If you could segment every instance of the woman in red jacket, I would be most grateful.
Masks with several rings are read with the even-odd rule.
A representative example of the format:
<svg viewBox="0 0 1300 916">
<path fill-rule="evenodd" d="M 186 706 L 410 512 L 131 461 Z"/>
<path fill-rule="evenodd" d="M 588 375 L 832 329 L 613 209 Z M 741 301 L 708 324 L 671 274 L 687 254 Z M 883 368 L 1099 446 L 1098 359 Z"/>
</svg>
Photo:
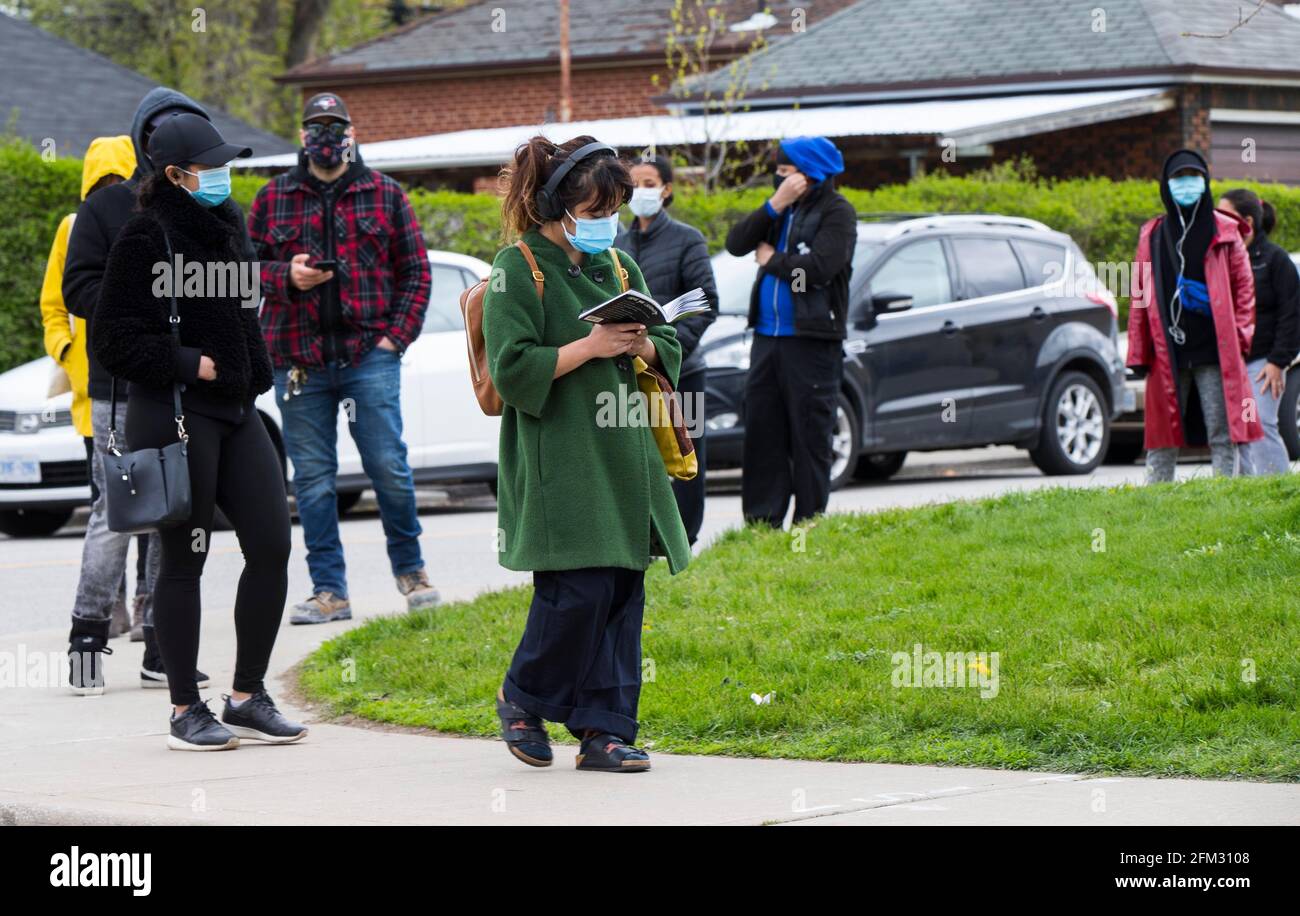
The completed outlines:
<svg viewBox="0 0 1300 916">
<path fill-rule="evenodd" d="M 1195 151 L 1179 149 L 1166 160 L 1159 189 L 1167 214 L 1150 220 L 1140 229 L 1128 326 L 1128 365 L 1147 374 L 1145 401 L 1145 440 L 1148 482 L 1172 481 L 1180 447 L 1209 443 L 1215 475 L 1234 476 L 1240 469 L 1236 446 L 1263 436 L 1243 356 L 1250 350 L 1255 318 L 1254 284 L 1249 260 L 1236 217 L 1214 210 L 1206 161 Z"/>
</svg>

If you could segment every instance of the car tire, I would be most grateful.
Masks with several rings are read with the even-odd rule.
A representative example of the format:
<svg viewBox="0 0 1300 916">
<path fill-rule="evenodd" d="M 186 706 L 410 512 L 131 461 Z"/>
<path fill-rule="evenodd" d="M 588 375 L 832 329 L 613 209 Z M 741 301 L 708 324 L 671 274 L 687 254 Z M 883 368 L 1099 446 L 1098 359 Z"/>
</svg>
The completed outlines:
<svg viewBox="0 0 1300 916">
<path fill-rule="evenodd" d="M 337 493 L 338 512 L 339 517 L 341 518 L 357 505 L 361 498 L 363 491 L 353 491 L 351 492 L 341 492 Z"/>
<path fill-rule="evenodd" d="M 1029 450 L 1030 459 L 1047 475 L 1073 475 L 1089 473 L 1099 465 L 1107 453 L 1110 435 L 1110 419 L 1107 402 L 1097 382 L 1083 372 L 1067 371 L 1058 376 L 1051 386 L 1045 403 L 1038 446 Z"/>
<path fill-rule="evenodd" d="M 72 518 L 73 508 L 55 510 L 49 509 L 21 509 L 0 511 L 0 532 L 14 538 L 45 537 L 52 535 L 64 526 Z"/>
<path fill-rule="evenodd" d="M 860 444 L 860 424 L 855 408 L 846 394 L 842 390 L 837 397 L 835 422 L 832 431 L 832 447 L 834 455 L 831 471 L 830 488 L 833 492 L 852 480 L 857 466 Z"/>
<path fill-rule="evenodd" d="M 884 480 L 890 478 L 900 470 L 906 460 L 907 452 L 898 452 L 867 454 L 859 457 L 854 474 L 857 479 L 864 480 Z"/>
<path fill-rule="evenodd" d="M 1104 463 L 1108 465 L 1131 465 L 1140 457 L 1144 450 L 1141 438 L 1136 440 L 1118 441 L 1112 440 L 1105 454 Z"/>
<path fill-rule="evenodd" d="M 1279 405 L 1278 416 L 1279 432 L 1285 444 L 1290 462 L 1300 460 L 1300 371 L 1289 371 L 1287 377 L 1287 382 Z"/>
<path fill-rule="evenodd" d="M 495 477 L 486 482 L 493 498 L 496 499 L 498 494 L 498 478 Z"/>
</svg>

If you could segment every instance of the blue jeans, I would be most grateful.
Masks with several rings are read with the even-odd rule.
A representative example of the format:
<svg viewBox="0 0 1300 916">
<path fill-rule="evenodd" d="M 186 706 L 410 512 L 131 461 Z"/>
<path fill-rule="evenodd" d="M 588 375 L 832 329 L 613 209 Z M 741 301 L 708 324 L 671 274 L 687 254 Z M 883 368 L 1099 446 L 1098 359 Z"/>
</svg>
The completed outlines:
<svg viewBox="0 0 1300 916">
<path fill-rule="evenodd" d="M 1263 382 L 1255 380 L 1267 363 L 1264 357 L 1247 363 L 1247 370 L 1252 386 L 1257 408 L 1257 414 L 1265 435 L 1263 439 L 1241 445 L 1243 473 L 1249 475 L 1286 474 L 1290 468 L 1290 460 L 1279 430 L 1279 400 L 1263 389 Z"/>
<path fill-rule="evenodd" d="M 345 561 L 339 534 L 336 486 L 337 468 L 337 423 L 340 404 L 345 402 L 350 414 L 349 429 L 376 495 L 393 576 L 416 572 L 424 567 L 418 539 L 422 532 L 417 513 L 413 480 L 402 435 L 400 404 L 400 354 L 376 347 L 355 366 L 311 368 L 301 393 L 284 400 L 288 372 L 276 370 L 275 386 L 281 412 L 286 452 L 294 467 L 293 481 L 298 512 L 308 552 L 307 561 L 315 592 L 328 591 L 347 597 Z"/>
</svg>

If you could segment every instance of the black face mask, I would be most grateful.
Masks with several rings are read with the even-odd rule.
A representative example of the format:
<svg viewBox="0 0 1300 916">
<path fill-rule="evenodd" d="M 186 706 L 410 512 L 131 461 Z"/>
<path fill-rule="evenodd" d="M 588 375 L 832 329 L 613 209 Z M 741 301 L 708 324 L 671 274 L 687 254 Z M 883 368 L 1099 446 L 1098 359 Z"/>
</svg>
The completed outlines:
<svg viewBox="0 0 1300 916">
<path fill-rule="evenodd" d="M 774 190 L 778 189 L 786 176 L 780 174 L 774 173 L 772 177 L 772 182 Z"/>
</svg>

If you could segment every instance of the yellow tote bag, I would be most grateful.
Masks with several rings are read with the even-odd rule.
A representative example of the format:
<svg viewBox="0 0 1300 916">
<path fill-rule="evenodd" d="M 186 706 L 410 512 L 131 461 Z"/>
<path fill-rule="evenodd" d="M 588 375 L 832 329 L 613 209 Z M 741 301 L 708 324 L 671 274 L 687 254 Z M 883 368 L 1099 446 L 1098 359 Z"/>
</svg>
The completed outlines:
<svg viewBox="0 0 1300 916">
<path fill-rule="evenodd" d="M 633 364 L 639 389 L 647 398 L 652 432 L 668 474 L 675 479 L 688 480 L 695 478 L 698 472 L 698 461 L 693 442 L 686 429 L 680 403 L 667 377 L 651 367 L 639 357 L 634 357 Z"/>
</svg>

